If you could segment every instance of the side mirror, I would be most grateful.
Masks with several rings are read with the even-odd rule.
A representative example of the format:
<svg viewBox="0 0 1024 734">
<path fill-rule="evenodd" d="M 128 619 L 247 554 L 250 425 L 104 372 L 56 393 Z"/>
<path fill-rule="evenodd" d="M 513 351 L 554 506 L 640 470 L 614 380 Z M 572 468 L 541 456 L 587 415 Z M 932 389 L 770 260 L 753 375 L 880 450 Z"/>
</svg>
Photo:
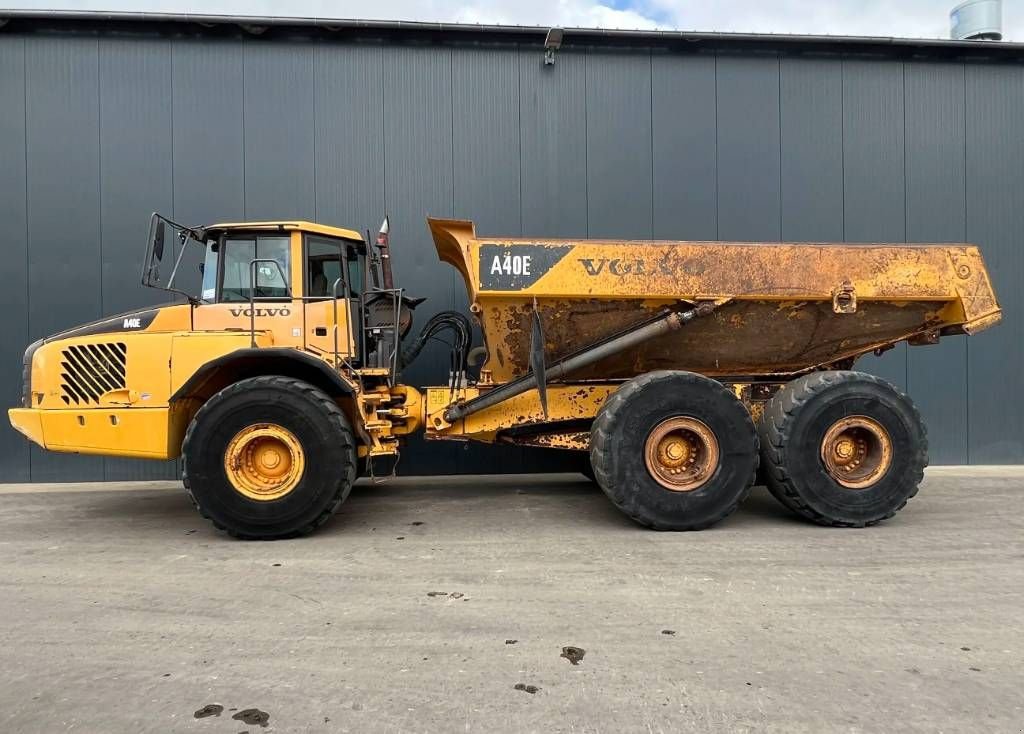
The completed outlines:
<svg viewBox="0 0 1024 734">
<path fill-rule="evenodd" d="M 162 219 L 158 219 L 155 230 L 153 246 L 153 253 L 156 261 L 161 261 L 164 253 L 165 231 L 165 223 Z"/>
</svg>

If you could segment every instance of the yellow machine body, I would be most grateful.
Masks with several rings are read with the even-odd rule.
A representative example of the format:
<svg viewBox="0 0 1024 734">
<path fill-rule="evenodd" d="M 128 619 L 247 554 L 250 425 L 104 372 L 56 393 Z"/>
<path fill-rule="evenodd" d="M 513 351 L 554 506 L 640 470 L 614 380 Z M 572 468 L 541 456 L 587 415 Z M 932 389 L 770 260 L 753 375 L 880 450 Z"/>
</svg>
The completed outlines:
<svg viewBox="0 0 1024 734">
<path fill-rule="evenodd" d="M 1001 315 L 979 250 L 971 245 L 884 245 L 597 241 L 478 237 L 470 221 L 429 220 L 439 256 L 463 274 L 473 313 L 484 333 L 486 353 L 478 381 L 418 389 L 397 383 L 387 369 L 354 367 L 350 362 L 359 339 L 347 299 L 310 298 L 302 266 L 289 268 L 289 298 L 269 303 L 179 303 L 110 318 L 39 341 L 26 352 L 24 406 L 9 411 L 12 424 L 34 442 L 53 451 L 164 459 L 179 456 L 186 428 L 203 402 L 236 380 L 260 374 L 287 374 L 328 386 L 354 427 L 361 456 L 397 455 L 401 437 L 424 427 L 428 438 L 496 442 L 579 450 L 589 445 L 588 423 L 622 381 L 655 369 L 686 370 L 710 375 L 729 385 L 754 414 L 777 386 L 799 374 L 821 368 L 848 368 L 858 356 L 903 342 L 927 345 L 948 334 L 972 333 L 997 323 Z M 547 407 L 535 389 L 449 422 L 446 412 L 530 371 L 531 320 L 539 315 L 548 362 L 631 328 L 664 308 L 713 301 L 719 308 L 687 327 L 598 361 L 547 388 Z M 292 263 L 303 263 L 306 236 L 316 235 L 366 247 L 357 232 L 302 221 L 215 224 L 204 231 L 270 233 L 288 237 Z"/>
<path fill-rule="evenodd" d="M 36 342 L 25 353 L 23 406 L 8 411 L 12 425 L 37 444 L 51 451 L 171 460 L 180 454 L 184 432 L 199 406 L 218 390 L 247 374 L 281 371 L 289 356 L 304 358 L 305 369 L 320 365 L 356 394 L 356 377 L 337 367 L 354 352 L 355 338 L 347 302 L 306 299 L 302 268 L 291 267 L 289 285 L 293 298 L 255 304 L 254 310 L 248 302 L 178 304 L 149 308 L 97 321 Z M 311 233 L 348 242 L 362 242 L 362 237 L 354 231 L 304 222 L 221 223 L 205 228 L 210 231 L 283 234 L 288 238 L 292 264 L 302 262 L 304 234 Z M 354 424 L 362 422 L 356 413 L 362 406 L 371 411 L 382 402 L 376 389 L 344 404 Z M 378 434 L 365 441 L 364 453 L 382 445 Z M 335 353 L 335 326 L 339 335 Z"/>
</svg>

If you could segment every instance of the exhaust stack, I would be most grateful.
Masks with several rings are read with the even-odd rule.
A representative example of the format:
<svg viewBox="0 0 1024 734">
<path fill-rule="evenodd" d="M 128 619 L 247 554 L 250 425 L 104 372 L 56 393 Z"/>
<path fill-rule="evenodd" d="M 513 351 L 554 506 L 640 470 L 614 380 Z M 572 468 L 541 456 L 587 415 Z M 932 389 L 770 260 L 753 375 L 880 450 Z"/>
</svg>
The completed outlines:
<svg viewBox="0 0 1024 734">
<path fill-rule="evenodd" d="M 389 251 L 389 219 L 386 215 L 381 225 L 376 241 L 376 246 L 379 251 L 379 255 L 381 262 L 382 277 L 384 289 L 394 289 L 393 277 Z"/>
</svg>

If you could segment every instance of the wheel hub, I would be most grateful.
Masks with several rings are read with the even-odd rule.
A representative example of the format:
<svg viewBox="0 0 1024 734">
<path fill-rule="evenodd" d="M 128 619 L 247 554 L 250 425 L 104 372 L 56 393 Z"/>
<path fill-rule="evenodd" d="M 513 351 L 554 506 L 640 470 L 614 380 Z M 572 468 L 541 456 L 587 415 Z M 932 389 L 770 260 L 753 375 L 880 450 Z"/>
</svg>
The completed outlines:
<svg viewBox="0 0 1024 734">
<path fill-rule="evenodd" d="M 866 416 L 849 416 L 834 423 L 825 434 L 821 444 L 821 456 L 826 470 L 833 480 L 845 488 L 856 490 L 868 488 L 877 482 L 888 470 L 892 462 L 892 441 L 886 429 L 877 421 Z"/>
<path fill-rule="evenodd" d="M 689 417 L 675 417 L 662 422 L 651 431 L 645 443 L 645 462 L 650 475 L 666 489 L 683 492 L 696 490 L 705 484 L 717 468 L 719 460 L 719 447 L 715 435 L 707 425 L 697 419 Z"/>
<path fill-rule="evenodd" d="M 658 461 L 663 465 L 674 469 L 687 463 L 691 454 L 691 444 L 687 441 L 673 435 L 662 439 L 658 447 Z"/>
<path fill-rule="evenodd" d="M 305 461 L 301 446 L 298 440 L 290 431 L 276 424 L 264 423 L 249 426 L 239 431 L 229 443 L 224 456 L 224 465 L 226 474 L 233 487 L 246 497 L 259 501 L 269 501 L 279 499 L 293 490 L 304 473 Z"/>
<path fill-rule="evenodd" d="M 855 454 L 857 446 L 855 441 L 845 435 L 835 443 L 834 452 L 835 460 L 839 463 L 844 464 L 848 464 L 853 458 Z"/>
</svg>

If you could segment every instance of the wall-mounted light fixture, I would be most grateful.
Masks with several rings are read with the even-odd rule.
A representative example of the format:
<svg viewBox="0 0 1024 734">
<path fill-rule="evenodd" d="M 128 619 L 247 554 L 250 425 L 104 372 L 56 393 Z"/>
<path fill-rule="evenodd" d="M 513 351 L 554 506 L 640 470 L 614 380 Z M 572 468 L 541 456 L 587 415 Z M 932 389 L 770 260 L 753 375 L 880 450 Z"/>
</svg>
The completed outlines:
<svg viewBox="0 0 1024 734">
<path fill-rule="evenodd" d="M 563 28 L 553 27 L 548 30 L 544 44 L 544 65 L 553 65 L 555 62 L 555 51 L 559 49 L 562 43 L 564 32 Z"/>
</svg>

